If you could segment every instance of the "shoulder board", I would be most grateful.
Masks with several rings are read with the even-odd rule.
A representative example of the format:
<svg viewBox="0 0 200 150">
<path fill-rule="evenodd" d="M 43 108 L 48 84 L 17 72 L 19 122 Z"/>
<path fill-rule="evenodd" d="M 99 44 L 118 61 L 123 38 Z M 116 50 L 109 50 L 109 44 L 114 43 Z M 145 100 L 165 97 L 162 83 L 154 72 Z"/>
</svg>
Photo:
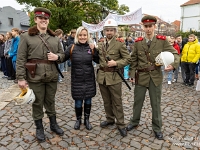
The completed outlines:
<svg viewBox="0 0 200 150">
<path fill-rule="evenodd" d="M 166 40 L 166 36 L 160 35 L 156 35 L 156 37 L 157 39 Z"/>
<path fill-rule="evenodd" d="M 136 42 L 144 40 L 143 39 L 143 37 L 138 37 L 135 41 Z"/>
<path fill-rule="evenodd" d="M 116 37 L 116 41 L 122 42 L 123 44 L 124 40 L 123 39 L 117 38 Z"/>
</svg>

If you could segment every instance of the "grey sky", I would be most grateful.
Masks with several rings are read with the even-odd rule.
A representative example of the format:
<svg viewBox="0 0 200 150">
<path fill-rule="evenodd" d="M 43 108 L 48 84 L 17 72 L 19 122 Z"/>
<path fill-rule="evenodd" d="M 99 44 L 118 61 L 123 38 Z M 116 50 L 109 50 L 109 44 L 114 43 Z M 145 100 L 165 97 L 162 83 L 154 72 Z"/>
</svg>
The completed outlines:
<svg viewBox="0 0 200 150">
<path fill-rule="evenodd" d="M 137 9 L 142 8 L 142 13 L 158 16 L 159 17 L 167 22 L 169 21 L 172 22 L 176 20 L 180 20 L 181 12 L 181 10 L 180 5 L 188 1 L 189 0 L 173 0 L 175 1 L 169 0 L 118 0 L 119 4 L 124 4 L 128 6 L 129 6 L 130 12 L 136 11 Z M 24 8 L 24 6 L 17 3 L 16 0 L 4 0 L 0 7 L 6 6 L 10 6 L 18 10 L 20 10 Z"/>
<path fill-rule="evenodd" d="M 142 13 L 147 14 L 148 14 L 160 17 L 162 19 L 167 22 L 169 21 L 172 22 L 176 20 L 180 20 L 181 14 L 181 10 L 180 5 L 190 0 L 118 0 L 119 4 L 124 4 L 128 6 L 130 10 L 130 12 L 136 11 L 137 9 L 142 8 Z"/>
</svg>

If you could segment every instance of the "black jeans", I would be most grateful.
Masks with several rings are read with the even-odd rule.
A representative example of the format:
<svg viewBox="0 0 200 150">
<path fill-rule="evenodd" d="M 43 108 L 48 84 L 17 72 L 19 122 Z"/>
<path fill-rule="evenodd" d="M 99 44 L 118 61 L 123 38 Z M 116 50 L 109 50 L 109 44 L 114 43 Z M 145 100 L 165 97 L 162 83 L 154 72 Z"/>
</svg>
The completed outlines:
<svg viewBox="0 0 200 150">
<path fill-rule="evenodd" d="M 195 71 L 196 63 L 185 62 L 181 62 L 181 68 L 182 66 L 185 72 L 186 77 L 185 82 L 187 83 L 194 84 L 195 76 Z"/>
</svg>

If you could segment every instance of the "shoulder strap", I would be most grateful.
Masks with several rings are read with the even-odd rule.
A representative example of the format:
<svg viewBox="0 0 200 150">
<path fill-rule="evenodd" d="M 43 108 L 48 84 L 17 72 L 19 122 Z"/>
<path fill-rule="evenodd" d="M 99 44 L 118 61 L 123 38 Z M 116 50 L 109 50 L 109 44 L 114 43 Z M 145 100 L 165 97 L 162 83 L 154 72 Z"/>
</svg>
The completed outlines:
<svg viewBox="0 0 200 150">
<path fill-rule="evenodd" d="M 72 52 L 74 48 L 74 44 L 73 44 L 70 50 L 70 60 L 72 60 Z"/>
<path fill-rule="evenodd" d="M 70 50 L 70 60 L 72 60 L 72 53 L 74 49 L 74 44 L 73 44 Z M 92 57 L 94 54 L 94 49 L 92 49 Z"/>
<path fill-rule="evenodd" d="M 45 45 L 47 48 L 49 53 L 51 50 L 50 48 L 43 38 L 39 35 L 38 34 L 39 37 Z"/>
</svg>

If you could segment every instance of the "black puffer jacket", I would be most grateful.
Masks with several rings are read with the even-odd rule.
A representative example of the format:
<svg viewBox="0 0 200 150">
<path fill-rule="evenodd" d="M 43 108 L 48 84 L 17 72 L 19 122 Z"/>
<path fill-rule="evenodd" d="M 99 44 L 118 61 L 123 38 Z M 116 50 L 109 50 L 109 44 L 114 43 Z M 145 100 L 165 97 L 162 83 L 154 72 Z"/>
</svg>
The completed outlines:
<svg viewBox="0 0 200 150">
<path fill-rule="evenodd" d="M 2 41 L 0 41 L 0 57 L 4 57 L 4 53 L 5 43 Z"/>
<path fill-rule="evenodd" d="M 85 99 L 94 97 L 96 94 L 96 84 L 94 70 L 92 62 L 92 60 L 98 63 L 99 58 L 96 49 L 94 49 L 94 54 L 92 54 L 92 51 L 87 43 L 85 44 L 75 44 L 75 45 L 71 54 L 71 63 L 72 61 L 71 70 L 71 88 L 72 98 L 75 100 L 83 100 Z M 66 59 L 67 61 L 70 57 L 70 52 L 72 45 L 70 45 L 65 52 Z"/>
</svg>

